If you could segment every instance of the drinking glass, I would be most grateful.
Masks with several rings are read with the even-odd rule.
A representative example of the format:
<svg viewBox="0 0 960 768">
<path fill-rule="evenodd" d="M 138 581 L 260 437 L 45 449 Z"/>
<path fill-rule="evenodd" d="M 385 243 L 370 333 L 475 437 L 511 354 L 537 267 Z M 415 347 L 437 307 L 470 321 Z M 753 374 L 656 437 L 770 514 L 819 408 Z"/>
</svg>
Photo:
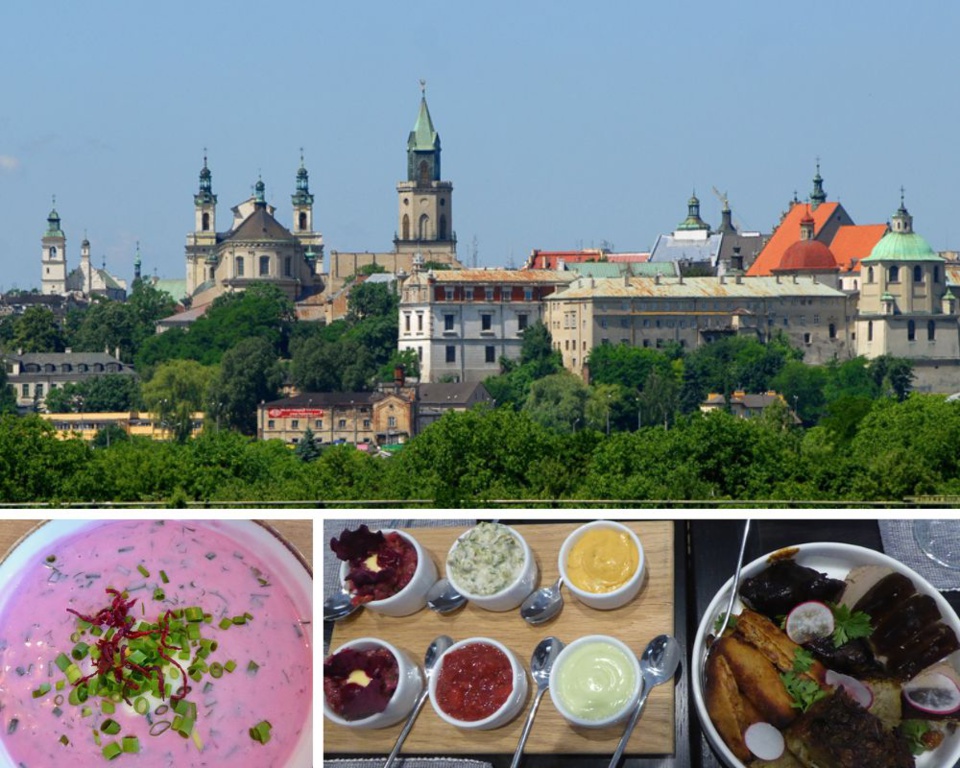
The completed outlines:
<svg viewBox="0 0 960 768">
<path fill-rule="evenodd" d="M 948 568 L 960 570 L 960 520 L 955 520 L 933 519 L 935 520 L 916 520 L 913 524 L 913 534 L 916 542 L 922 552 L 933 561 Z"/>
</svg>

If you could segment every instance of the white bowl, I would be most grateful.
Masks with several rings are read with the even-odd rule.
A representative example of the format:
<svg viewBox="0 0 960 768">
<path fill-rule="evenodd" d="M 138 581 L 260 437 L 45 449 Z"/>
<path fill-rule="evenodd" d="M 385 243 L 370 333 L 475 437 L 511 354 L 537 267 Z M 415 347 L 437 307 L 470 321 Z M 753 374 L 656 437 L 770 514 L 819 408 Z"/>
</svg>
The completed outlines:
<svg viewBox="0 0 960 768">
<path fill-rule="evenodd" d="M 786 548 L 796 550 L 794 558 L 798 564 L 812 568 L 833 578 L 844 579 L 852 568 L 863 565 L 886 566 L 910 578 L 919 593 L 930 595 L 936 603 L 944 623 L 960 636 L 960 618 L 936 588 L 907 566 L 877 551 L 853 545 L 820 542 L 804 544 Z M 733 580 L 732 576 L 717 593 L 702 617 L 694 643 L 692 657 L 695 672 L 692 676 L 695 707 L 707 739 L 729 768 L 745 768 L 744 764 L 730 751 L 715 728 L 706 708 L 703 674 L 703 664 L 707 637 L 713 633 L 716 620 L 726 609 Z M 939 747 L 916 757 L 916 768 L 940 768 L 954 765 L 960 758 L 960 730 L 947 734 Z M 741 580 L 755 576 L 768 566 L 770 553 L 743 566 Z M 737 598 L 732 612 L 739 613 L 744 606 Z M 949 658 L 956 664 L 956 654 Z"/>
<path fill-rule="evenodd" d="M 624 643 L 616 638 L 604 635 L 589 635 L 579 638 L 563 648 L 555 661 L 550 673 L 549 688 L 551 699 L 556 709 L 566 720 L 575 725 L 588 728 L 602 728 L 623 720 L 636 705 L 642 689 L 642 675 L 639 663 L 633 651 Z M 561 696 L 558 678 L 564 672 L 564 668 L 576 663 L 575 651 L 591 643 L 604 643 L 620 651 L 625 656 L 625 662 L 633 673 L 633 691 L 621 707 L 607 717 L 596 719 L 590 719 L 574 712 Z M 590 693 L 597 693 L 604 682 L 603 669 L 598 669 L 591 677 Z"/>
<path fill-rule="evenodd" d="M 448 565 L 446 569 L 446 576 L 455 589 L 472 603 L 485 610 L 500 612 L 512 610 L 518 607 L 533 590 L 536 584 L 538 571 L 534 554 L 524 538 L 514 529 L 508 526 L 500 526 L 506 528 L 520 544 L 524 552 L 524 561 L 516 578 L 511 584 L 495 593 L 487 595 L 475 594 L 458 582 Z M 470 533 L 471 529 L 460 536 L 453 544 L 448 555 L 448 564 L 449 557 L 457 547 L 462 539 Z"/>
<path fill-rule="evenodd" d="M 397 533 L 415 548 L 417 556 L 417 566 L 411 579 L 403 588 L 392 596 L 381 600 L 374 600 L 363 604 L 366 609 L 388 616 L 399 617 L 410 615 L 422 609 L 426 604 L 426 595 L 430 588 L 437 580 L 437 569 L 432 559 L 415 538 L 405 532 L 392 529 L 381 529 L 382 534 Z M 346 579 L 350 564 L 343 560 L 340 567 L 340 581 L 347 588 Z"/>
<path fill-rule="evenodd" d="M 457 642 L 445 651 L 438 661 L 435 672 L 429 677 L 429 695 L 432 705 L 438 716 L 448 724 L 464 729 L 485 730 L 497 728 L 506 724 L 516 717 L 522 709 L 526 701 L 529 685 L 526 671 L 512 651 L 501 643 L 493 639 L 482 637 L 476 637 Z M 465 646 L 478 643 L 492 646 L 503 652 L 510 662 L 513 673 L 513 690 L 498 710 L 485 718 L 472 721 L 460 720 L 451 716 L 440 707 L 437 701 L 437 686 L 445 659 L 453 652 Z"/>
<path fill-rule="evenodd" d="M 398 663 L 398 684 L 384 711 L 358 720 L 347 720 L 335 713 L 329 706 L 324 696 L 324 715 L 332 722 L 345 727 L 360 729 L 374 729 L 387 727 L 396 723 L 409 715 L 423 689 L 424 683 L 423 676 L 418 665 L 412 661 L 408 655 L 388 642 L 376 638 L 364 637 L 347 642 L 336 649 L 331 656 L 346 649 L 367 650 L 378 648 L 383 648 L 390 652 Z"/>
<path fill-rule="evenodd" d="M 592 608 L 603 610 L 609 610 L 621 607 L 629 602 L 635 597 L 642 587 L 645 564 L 644 551 L 638 536 L 628 527 L 615 521 L 593 521 L 579 527 L 568 536 L 561 547 L 558 559 L 558 567 L 565 586 L 579 601 Z M 636 571 L 624 585 L 612 591 L 604 593 L 590 592 L 577 587 L 570 580 L 567 569 L 567 561 L 571 550 L 578 540 L 587 532 L 599 528 L 605 528 L 626 533 L 636 546 L 638 553 L 638 563 Z"/>
</svg>

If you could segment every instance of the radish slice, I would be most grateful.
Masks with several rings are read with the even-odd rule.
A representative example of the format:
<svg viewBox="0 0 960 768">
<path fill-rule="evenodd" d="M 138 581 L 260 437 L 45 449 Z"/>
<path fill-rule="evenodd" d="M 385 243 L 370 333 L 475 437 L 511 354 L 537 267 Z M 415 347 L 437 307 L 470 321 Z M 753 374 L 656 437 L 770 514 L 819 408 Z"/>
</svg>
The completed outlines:
<svg viewBox="0 0 960 768">
<path fill-rule="evenodd" d="M 809 601 L 800 604 L 791 610 L 786 620 L 785 629 L 788 636 L 793 642 L 801 645 L 812 640 L 828 636 L 833 633 L 835 626 L 833 613 L 829 607 L 820 601 Z"/>
<path fill-rule="evenodd" d="M 763 722 L 757 722 L 748 727 L 744 733 L 744 742 L 749 750 L 760 760 L 776 760 L 783 754 L 785 747 L 784 737 L 778 729 L 769 723 Z"/>
<path fill-rule="evenodd" d="M 848 675 L 833 671 L 828 669 L 824 678 L 826 683 L 832 687 L 844 689 L 850 697 L 854 699 L 857 703 L 865 709 L 869 709 L 873 702 L 874 696 L 871 688 L 866 684 Z"/>
<path fill-rule="evenodd" d="M 932 714 L 950 714 L 960 709 L 960 688 L 955 680 L 947 675 L 940 672 L 925 672 L 903 685 L 902 690 L 904 696 L 911 705 L 917 709 Z"/>
</svg>

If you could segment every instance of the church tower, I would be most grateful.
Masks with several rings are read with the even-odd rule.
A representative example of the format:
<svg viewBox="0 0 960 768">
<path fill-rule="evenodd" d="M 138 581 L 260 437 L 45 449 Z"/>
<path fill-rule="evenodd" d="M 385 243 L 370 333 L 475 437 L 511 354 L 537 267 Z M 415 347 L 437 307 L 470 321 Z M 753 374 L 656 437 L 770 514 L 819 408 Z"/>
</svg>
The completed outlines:
<svg viewBox="0 0 960 768">
<path fill-rule="evenodd" d="M 819 206 L 827 201 L 827 196 L 823 186 L 823 180 L 820 173 L 820 163 L 818 158 L 816 164 L 816 173 L 813 179 L 813 189 L 809 198 L 811 211 L 816 211 Z"/>
<path fill-rule="evenodd" d="M 300 166 L 297 172 L 296 181 L 296 192 L 292 195 L 293 215 L 293 233 L 300 242 L 304 249 L 304 257 L 310 266 L 311 274 L 316 274 L 318 262 L 322 268 L 323 250 L 323 241 L 322 234 L 314 230 L 313 207 L 314 195 L 310 193 L 308 172 L 305 167 L 303 155 L 301 150 Z"/>
<path fill-rule="evenodd" d="M 407 179 L 397 185 L 399 207 L 398 216 L 398 229 L 394 244 L 398 253 L 421 253 L 429 260 L 436 258 L 445 261 L 456 255 L 456 237 L 453 230 L 452 205 L 452 183 L 441 180 L 441 147 L 440 138 L 433 124 L 425 97 L 425 82 L 421 81 L 421 99 L 418 117 L 407 143 Z"/>
<path fill-rule="evenodd" d="M 47 223 L 47 229 L 42 239 L 42 275 L 41 285 L 43 295 L 65 295 L 67 271 L 66 258 L 66 238 L 60 226 L 61 222 L 59 215 L 54 207 L 48 216 Z"/>
<path fill-rule="evenodd" d="M 195 229 L 187 237 L 186 257 L 187 261 L 187 295 L 191 295 L 196 288 L 206 281 L 213 279 L 217 259 L 215 247 L 217 242 L 216 225 L 216 211 L 217 197 L 212 191 L 212 175 L 207 163 L 207 157 L 205 152 L 199 177 L 199 190 L 194 196 L 195 212 Z"/>
</svg>

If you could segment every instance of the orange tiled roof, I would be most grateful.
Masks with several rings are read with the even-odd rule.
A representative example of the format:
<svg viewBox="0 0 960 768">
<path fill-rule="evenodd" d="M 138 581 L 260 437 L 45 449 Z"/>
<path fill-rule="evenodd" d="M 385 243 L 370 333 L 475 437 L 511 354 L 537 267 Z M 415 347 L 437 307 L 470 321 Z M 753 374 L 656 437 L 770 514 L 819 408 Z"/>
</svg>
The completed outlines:
<svg viewBox="0 0 960 768">
<path fill-rule="evenodd" d="M 557 269 L 560 261 L 567 263 L 579 263 L 603 260 L 605 253 L 602 249 L 588 249 L 568 251 L 544 251 L 535 249 L 528 260 L 525 269 Z"/>
<path fill-rule="evenodd" d="M 787 248 L 800 239 L 800 222 L 807 214 L 809 209 L 807 203 L 794 203 L 789 211 L 746 273 L 747 276 L 769 276 L 773 274 L 772 270 L 778 267 Z M 814 220 L 814 237 L 818 234 L 825 223 L 829 221 L 839 205 L 837 202 L 827 202 L 818 206 L 815 210 L 810 212 Z"/>
<path fill-rule="evenodd" d="M 860 272 L 859 261 L 869 255 L 874 247 L 884 235 L 888 229 L 886 224 L 873 224 L 869 225 L 844 225 L 839 228 L 830 245 L 831 250 L 842 272 Z"/>
</svg>

